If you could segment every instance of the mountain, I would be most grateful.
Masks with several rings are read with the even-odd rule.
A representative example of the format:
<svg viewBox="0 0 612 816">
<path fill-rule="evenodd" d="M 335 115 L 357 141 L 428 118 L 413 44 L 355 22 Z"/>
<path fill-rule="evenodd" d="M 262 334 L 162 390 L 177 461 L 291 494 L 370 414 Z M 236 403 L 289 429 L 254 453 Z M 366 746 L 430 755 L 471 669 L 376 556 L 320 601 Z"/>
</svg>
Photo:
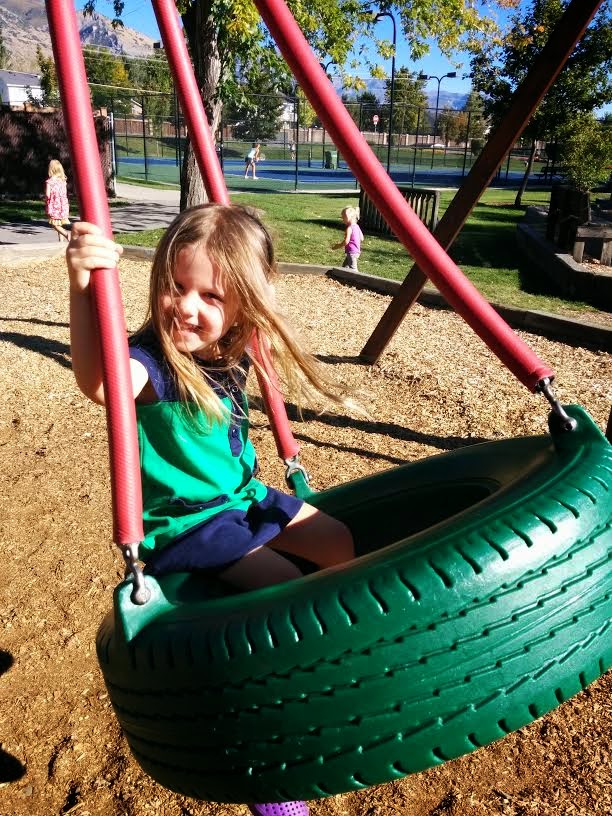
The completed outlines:
<svg viewBox="0 0 612 816">
<path fill-rule="evenodd" d="M 38 45 L 47 56 L 51 53 L 51 45 L 44 0 L 0 0 L 0 25 L 4 43 L 10 55 L 9 68 L 16 71 L 37 71 L 36 52 Z M 110 19 L 98 14 L 86 17 L 82 13 L 77 12 L 81 41 L 83 45 L 98 45 L 108 47 L 113 53 L 134 56 L 143 56 L 152 54 L 154 39 L 127 27 L 113 28 Z"/>
<path fill-rule="evenodd" d="M 469 93 L 454 92 L 441 89 L 439 99 L 439 109 L 446 107 L 456 110 L 462 110 L 469 97 Z M 437 91 L 435 90 L 427 92 L 428 101 L 431 106 L 435 108 Z"/>
<path fill-rule="evenodd" d="M 468 92 L 451 92 L 441 87 L 438 105 L 440 111 L 446 106 L 456 110 L 462 110 L 469 96 Z M 375 95 L 379 103 L 383 104 L 385 99 L 386 89 L 386 80 L 376 79 L 365 80 L 367 91 Z M 436 104 L 437 88 L 435 87 L 427 89 L 425 91 L 429 106 L 433 109 Z M 339 93 L 343 93 L 342 88 L 341 80 L 337 78 L 333 78 L 334 86 Z M 352 99 L 356 94 L 351 94 Z"/>
</svg>

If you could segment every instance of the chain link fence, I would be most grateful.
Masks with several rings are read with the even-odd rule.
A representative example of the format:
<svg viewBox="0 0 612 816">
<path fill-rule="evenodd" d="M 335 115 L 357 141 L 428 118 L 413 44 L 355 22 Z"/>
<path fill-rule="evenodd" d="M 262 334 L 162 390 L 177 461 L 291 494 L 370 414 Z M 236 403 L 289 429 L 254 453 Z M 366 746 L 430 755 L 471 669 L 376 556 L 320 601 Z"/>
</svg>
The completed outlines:
<svg viewBox="0 0 612 816">
<path fill-rule="evenodd" d="M 345 161 L 309 106 L 293 96 L 252 96 L 241 107 L 226 105 L 216 138 L 217 150 L 229 189 L 253 189 L 253 178 L 245 179 L 245 156 L 255 142 L 261 142 L 261 158 L 257 169 L 259 189 L 321 189 L 356 188 L 358 184 Z M 487 127 L 480 112 L 427 108 L 396 104 L 390 121 L 388 104 L 346 102 L 346 108 L 377 157 L 397 183 L 419 186 L 458 187 L 486 143 Z M 149 93 L 137 96 L 110 94 L 105 103 L 111 118 L 114 171 L 117 179 L 179 185 L 187 133 L 175 95 Z M 519 142 L 505 158 L 493 183 L 500 185 L 517 185 L 523 177 L 531 149 Z M 531 175 L 538 181 L 550 182 L 554 177 L 554 162 L 542 144 L 535 157 Z"/>
</svg>

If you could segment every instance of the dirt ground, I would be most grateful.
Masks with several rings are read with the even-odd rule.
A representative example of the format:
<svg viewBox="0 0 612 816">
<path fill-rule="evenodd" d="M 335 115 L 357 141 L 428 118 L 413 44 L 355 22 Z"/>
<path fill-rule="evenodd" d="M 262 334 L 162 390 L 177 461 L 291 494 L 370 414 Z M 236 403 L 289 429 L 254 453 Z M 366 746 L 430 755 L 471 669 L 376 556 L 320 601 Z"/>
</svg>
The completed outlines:
<svg viewBox="0 0 612 816">
<path fill-rule="evenodd" d="M 131 757 L 113 715 L 95 658 L 95 634 L 123 568 L 120 555 L 112 544 L 104 410 L 88 403 L 76 388 L 70 368 L 65 270 L 61 258 L 5 265 L 1 270 L 0 387 L 0 617 L 0 813 L 10 816 L 150 816 L 246 816 L 245 806 L 197 802 L 170 793 L 145 776 Z M 279 302 L 300 331 L 307 346 L 329 363 L 335 375 L 360 391 L 373 419 L 324 415 L 293 424 L 304 462 L 319 488 L 477 441 L 545 432 L 547 408 L 543 398 L 532 395 L 509 374 L 459 318 L 446 311 L 414 307 L 379 365 L 369 368 L 356 364 L 356 357 L 390 299 L 320 278 L 286 277 L 277 284 Z M 608 674 L 552 713 L 485 749 L 404 780 L 312 803 L 312 816 L 591 816 L 612 814 L 611 736 L 612 732 L 612 675 Z M 560 401 L 581 403 L 604 429 L 612 402 L 612 360 L 609 354 L 526 335 L 527 342 L 555 369 Z M 121 261 L 128 327 L 135 329 L 143 316 L 148 268 L 144 262 Z M 253 436 L 266 481 L 283 488 L 283 475 L 264 416 L 255 410 Z"/>
</svg>

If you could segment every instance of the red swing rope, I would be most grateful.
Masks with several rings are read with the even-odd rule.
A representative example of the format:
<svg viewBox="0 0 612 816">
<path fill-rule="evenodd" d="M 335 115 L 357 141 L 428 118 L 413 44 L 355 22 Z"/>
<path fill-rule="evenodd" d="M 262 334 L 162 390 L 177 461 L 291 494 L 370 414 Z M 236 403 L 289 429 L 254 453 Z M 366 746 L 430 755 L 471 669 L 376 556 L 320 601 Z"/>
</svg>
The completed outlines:
<svg viewBox="0 0 612 816">
<path fill-rule="evenodd" d="M 117 269 L 93 271 L 91 285 L 93 315 L 98 327 L 107 419 L 113 516 L 113 540 L 122 547 L 130 547 L 143 540 L 141 481 L 134 401 L 131 397 L 131 380 L 125 318 Z M 75 9 L 71 0 L 46 0 L 46 8 L 71 159 L 72 170 L 81 219 L 97 224 L 108 238 L 113 238 L 106 190 L 98 151 L 89 91 L 82 54 Z M 200 169 L 209 197 L 221 203 L 229 203 L 229 198 L 200 96 L 189 60 L 174 3 L 158 3 L 167 38 L 176 57 L 175 79 L 179 82 L 179 92 Z M 285 407 L 269 359 L 254 348 L 269 377 L 259 376 L 260 387 L 280 455 L 285 460 L 294 459 L 299 450 L 288 423 Z"/>
<path fill-rule="evenodd" d="M 409 206 L 374 154 L 340 100 L 294 19 L 284 0 L 254 0 L 258 10 L 293 74 L 352 171 L 394 233 L 402 242 L 422 270 L 436 286 L 445 298 L 507 367 L 525 385 L 533 391 L 546 378 L 553 379 L 553 372 L 513 331 L 464 275 Z"/>
<path fill-rule="evenodd" d="M 170 67 L 196 159 L 209 199 L 218 203 L 229 204 L 229 197 L 199 90 L 188 53 L 184 36 L 179 24 L 178 14 L 173 0 L 151 0 Z M 266 377 L 257 370 L 259 387 L 275 440 L 279 456 L 286 462 L 295 458 L 300 450 L 293 436 L 287 417 L 285 405 L 268 351 L 255 339 L 251 351 L 265 372 Z"/>
<path fill-rule="evenodd" d="M 131 396 L 132 390 L 127 344 L 126 326 L 117 269 L 99 269 L 92 272 L 91 283 L 93 314 L 98 326 L 104 384 L 109 446 L 111 486 L 113 501 L 113 539 L 120 545 L 134 545 L 143 540 L 141 480 L 136 425 L 135 403 Z M 113 238 L 106 190 L 102 170 L 74 6 L 70 0 L 46 0 L 46 8 L 71 158 L 71 168 L 79 204 L 80 218 L 98 225 L 107 237 Z"/>
</svg>

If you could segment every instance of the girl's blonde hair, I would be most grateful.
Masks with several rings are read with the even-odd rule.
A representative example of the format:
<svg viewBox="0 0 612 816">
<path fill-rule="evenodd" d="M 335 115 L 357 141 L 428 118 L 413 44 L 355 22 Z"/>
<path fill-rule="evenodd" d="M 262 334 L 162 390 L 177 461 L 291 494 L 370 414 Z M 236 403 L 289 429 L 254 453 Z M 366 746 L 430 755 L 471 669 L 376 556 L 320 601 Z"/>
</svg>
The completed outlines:
<svg viewBox="0 0 612 816">
<path fill-rule="evenodd" d="M 67 178 L 64 169 L 60 161 L 56 159 L 54 159 L 49 162 L 48 169 L 48 177 L 56 176 L 64 180 L 68 179 Z"/>
<path fill-rule="evenodd" d="M 206 204 L 185 210 L 173 221 L 157 246 L 152 265 L 149 298 L 149 312 L 143 329 L 151 326 L 159 339 L 163 353 L 173 373 L 181 401 L 199 407 L 210 421 L 220 421 L 224 415 L 223 406 L 192 356 L 177 349 L 172 338 L 172 319 L 162 305 L 163 296 L 177 295 L 173 274 L 181 249 L 198 245 L 205 250 L 212 265 L 220 271 L 226 289 L 234 292 L 239 304 L 236 322 L 219 342 L 211 363 L 217 368 L 236 373 L 241 370 L 241 362 L 248 353 L 254 366 L 266 376 L 260 365 L 249 350 L 255 330 L 268 343 L 277 374 L 284 383 L 288 396 L 299 406 L 318 394 L 344 404 L 339 388 L 322 373 L 320 363 L 303 351 L 275 308 L 269 282 L 277 272 L 272 239 L 267 229 L 251 210 L 237 205 Z"/>
<path fill-rule="evenodd" d="M 360 216 L 360 212 L 359 207 L 351 206 L 347 206 L 340 212 L 343 217 L 345 216 L 350 223 L 354 223 L 358 221 Z"/>
</svg>

